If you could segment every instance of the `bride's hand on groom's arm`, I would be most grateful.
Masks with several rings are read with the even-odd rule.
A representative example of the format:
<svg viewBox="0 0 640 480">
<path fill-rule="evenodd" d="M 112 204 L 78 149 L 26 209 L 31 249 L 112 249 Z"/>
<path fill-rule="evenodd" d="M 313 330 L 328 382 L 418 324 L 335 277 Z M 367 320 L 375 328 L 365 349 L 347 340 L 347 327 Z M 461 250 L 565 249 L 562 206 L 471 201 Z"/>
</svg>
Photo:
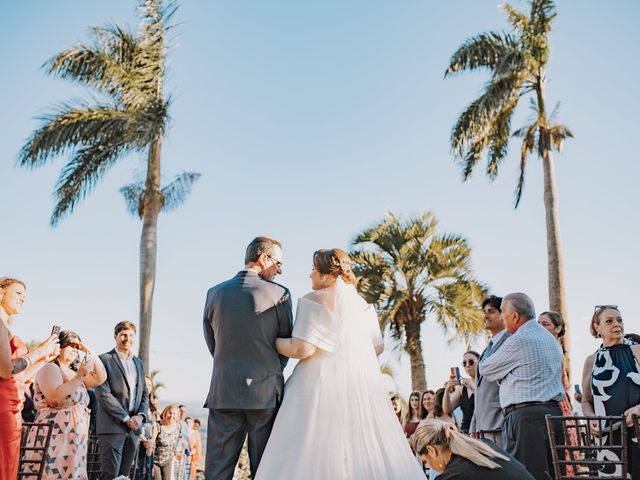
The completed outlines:
<svg viewBox="0 0 640 480">
<path fill-rule="evenodd" d="M 317 348 L 312 344 L 298 338 L 294 337 L 292 338 L 276 338 L 276 350 L 280 354 L 290 358 L 303 359 L 308 357 L 314 354 Z"/>
</svg>

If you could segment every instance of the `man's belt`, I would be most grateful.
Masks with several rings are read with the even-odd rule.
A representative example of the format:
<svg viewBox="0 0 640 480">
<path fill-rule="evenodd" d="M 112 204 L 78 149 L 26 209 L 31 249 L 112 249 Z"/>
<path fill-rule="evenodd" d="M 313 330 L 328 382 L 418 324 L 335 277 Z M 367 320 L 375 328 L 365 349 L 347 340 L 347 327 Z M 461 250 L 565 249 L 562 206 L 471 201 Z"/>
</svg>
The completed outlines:
<svg viewBox="0 0 640 480">
<path fill-rule="evenodd" d="M 518 409 L 530 406 L 559 406 L 559 401 L 534 401 L 518 403 L 509 405 L 502 410 L 505 416 L 511 412 Z"/>
</svg>

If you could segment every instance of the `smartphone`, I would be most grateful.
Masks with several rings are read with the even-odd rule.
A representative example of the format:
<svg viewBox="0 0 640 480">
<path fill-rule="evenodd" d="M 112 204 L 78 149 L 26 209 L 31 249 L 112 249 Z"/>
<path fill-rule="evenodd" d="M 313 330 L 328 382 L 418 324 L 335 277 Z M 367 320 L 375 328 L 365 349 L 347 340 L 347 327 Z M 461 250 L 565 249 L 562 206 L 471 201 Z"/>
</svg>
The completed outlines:
<svg viewBox="0 0 640 480">
<path fill-rule="evenodd" d="M 456 368 L 452 367 L 450 369 L 450 377 L 452 377 L 452 378 L 456 376 Z"/>
<path fill-rule="evenodd" d="M 581 386 L 578 384 L 576 384 L 574 385 L 575 393 L 579 394 L 583 393 L 581 391 Z"/>
<path fill-rule="evenodd" d="M 455 367 L 455 374 L 456 380 L 460 381 L 460 371 L 459 367 Z"/>
<path fill-rule="evenodd" d="M 60 333 L 60 329 L 61 330 L 59 325 L 54 325 L 51 332 L 51 335 L 57 335 Z"/>
</svg>

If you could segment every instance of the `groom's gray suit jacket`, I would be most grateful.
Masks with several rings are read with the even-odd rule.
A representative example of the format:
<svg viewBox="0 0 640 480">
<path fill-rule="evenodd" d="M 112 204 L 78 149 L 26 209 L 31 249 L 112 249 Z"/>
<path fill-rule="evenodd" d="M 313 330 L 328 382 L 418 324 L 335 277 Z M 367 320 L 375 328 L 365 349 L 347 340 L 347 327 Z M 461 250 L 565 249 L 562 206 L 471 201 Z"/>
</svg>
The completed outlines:
<svg viewBox="0 0 640 480">
<path fill-rule="evenodd" d="M 209 350 L 213 357 L 213 369 L 209 393 L 205 405 L 208 409 L 262 409 L 277 408 L 283 396 L 284 386 L 283 370 L 289 359 L 279 356 L 275 348 L 275 340 L 279 337 L 291 337 L 293 318 L 291 297 L 289 292 L 284 286 L 262 279 L 254 270 L 242 270 L 234 278 L 213 287 L 208 291 L 203 317 L 204 334 Z"/>
</svg>

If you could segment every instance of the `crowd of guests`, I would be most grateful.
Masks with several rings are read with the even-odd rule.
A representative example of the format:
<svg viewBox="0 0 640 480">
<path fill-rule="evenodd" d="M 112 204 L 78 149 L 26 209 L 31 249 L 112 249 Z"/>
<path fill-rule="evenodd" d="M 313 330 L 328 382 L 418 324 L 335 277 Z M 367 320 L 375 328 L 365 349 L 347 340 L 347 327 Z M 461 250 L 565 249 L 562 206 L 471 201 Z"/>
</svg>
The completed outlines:
<svg viewBox="0 0 640 480">
<path fill-rule="evenodd" d="M 537 316 L 532 300 L 523 293 L 512 293 L 503 298 L 492 296 L 483 300 L 484 322 L 490 339 L 483 353 L 468 351 L 462 357 L 463 376 L 458 368 L 454 368 L 442 389 L 411 393 L 405 413 L 401 399 L 396 393 L 391 398 L 394 410 L 416 455 L 430 468 L 430 478 L 544 479 L 555 478 L 545 417 L 621 416 L 627 427 L 627 461 L 630 478 L 640 480 L 640 448 L 633 418 L 640 415 L 640 339 L 634 334 L 626 335 L 620 309 L 614 305 L 596 305 L 589 327 L 591 334 L 603 343 L 585 361 L 581 388 L 577 386 L 573 401 L 560 341 L 565 331 L 564 319 L 559 313 L 547 311 Z M 591 433 L 603 435 L 613 431 L 613 437 L 604 441 L 619 443 L 621 429 L 602 420 L 590 419 Z M 577 428 L 564 428 L 556 424 L 556 444 L 578 445 Z M 580 455 L 576 449 L 572 454 L 567 451 L 565 460 L 579 462 L 563 466 L 563 473 L 569 476 L 581 474 Z M 606 452 L 606 460 L 621 460 L 620 452 L 613 449 Z M 598 474 L 605 477 L 617 473 L 600 466 Z"/>
<path fill-rule="evenodd" d="M 502 297 L 490 296 L 482 304 L 485 326 L 491 339 L 482 353 L 467 351 L 462 358 L 463 375 L 455 368 L 442 388 L 411 393 L 404 413 L 402 399 L 394 394 L 390 401 L 415 454 L 430 467 L 431 478 L 500 478 L 543 479 L 554 478 L 545 416 L 571 416 L 581 412 L 586 416 L 619 416 L 628 426 L 627 457 L 631 478 L 640 480 L 640 449 L 633 416 L 640 416 L 640 343 L 637 335 L 626 335 L 620 309 L 614 305 L 596 305 L 589 328 L 592 335 L 603 343 L 585 360 L 581 390 L 574 395 L 579 405 L 573 405 L 560 342 L 565 330 L 564 319 L 556 312 L 545 312 L 537 317 L 533 303 L 526 294 L 514 293 Z M 72 330 L 56 331 L 30 351 L 11 331 L 12 321 L 24 304 L 27 286 L 18 279 L 2 277 L 0 285 L 0 480 L 14 480 L 17 476 L 23 416 L 29 417 L 29 408 L 22 408 L 26 398 L 30 399 L 32 421 L 52 424 L 52 435 L 46 458 L 44 479 L 87 479 L 87 448 L 89 435 L 98 435 L 101 480 L 111 480 L 122 475 L 128 477 L 135 463 L 136 478 L 166 480 L 176 478 L 176 468 L 182 469 L 178 478 L 195 478 L 202 452 L 199 421 L 187 416 L 184 405 L 166 405 L 161 411 L 151 378 L 145 377 L 142 362 L 133 353 L 137 328 L 132 322 L 120 322 L 114 327 L 114 349 L 99 355 Z M 590 419 L 590 429 L 597 434 L 614 431 L 612 424 Z M 559 438 L 558 443 L 578 444 L 574 429 L 570 438 Z M 567 475 L 580 467 L 568 466 Z M 27 442 L 38 444 L 34 434 Z"/>
<path fill-rule="evenodd" d="M 160 412 L 151 377 L 145 376 L 142 362 L 132 351 L 136 337 L 136 326 L 130 322 L 119 322 L 114 329 L 115 346 L 111 351 L 98 355 L 76 332 L 54 328 L 53 334 L 30 351 L 21 339 L 11 333 L 13 318 L 19 314 L 26 298 L 26 284 L 19 279 L 0 277 L 0 432 L 0 480 L 15 480 L 18 475 L 23 420 L 51 425 L 50 443 L 45 458 L 43 477 L 49 480 L 88 480 L 87 459 L 89 437 L 97 435 L 99 450 L 100 480 L 111 480 L 120 476 L 145 480 L 195 479 L 202 452 L 199 421 L 186 416 L 186 406 L 168 405 Z M 26 439 L 26 445 L 43 447 L 43 436 L 33 429 Z M 26 460 L 36 460 L 37 453 L 28 452 Z"/>
</svg>

